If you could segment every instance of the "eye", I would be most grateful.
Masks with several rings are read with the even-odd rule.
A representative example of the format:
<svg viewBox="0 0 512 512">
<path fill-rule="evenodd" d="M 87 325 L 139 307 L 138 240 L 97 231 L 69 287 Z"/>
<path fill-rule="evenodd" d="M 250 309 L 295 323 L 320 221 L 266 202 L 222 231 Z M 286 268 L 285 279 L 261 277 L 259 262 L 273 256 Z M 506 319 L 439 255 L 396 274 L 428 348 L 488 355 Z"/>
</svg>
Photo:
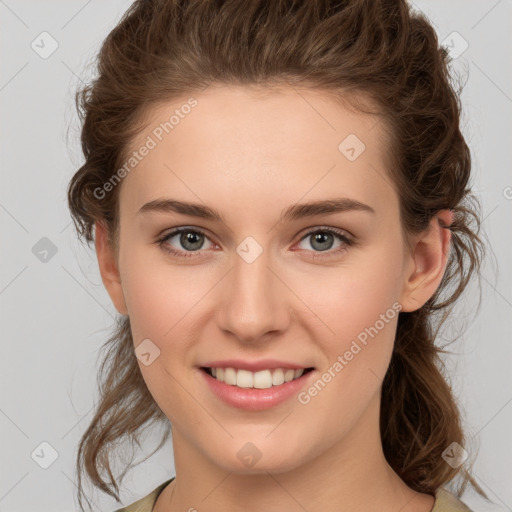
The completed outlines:
<svg viewBox="0 0 512 512">
<path fill-rule="evenodd" d="M 188 228 L 181 228 L 173 231 L 156 241 L 160 247 L 166 251 L 178 257 L 195 257 L 193 253 L 203 249 L 204 241 L 205 239 L 209 240 L 207 236 L 203 232 L 196 229 Z M 186 250 L 176 250 L 171 244 L 171 240 L 176 238 L 178 244 Z"/>
<path fill-rule="evenodd" d="M 345 233 L 337 229 L 325 227 L 325 228 L 316 229 L 308 232 L 301 240 L 301 242 L 309 240 L 314 252 L 324 252 L 329 251 L 329 255 L 336 254 L 340 252 L 345 251 L 351 246 L 355 244 L 354 240 L 345 235 Z M 334 250 L 330 251 L 335 242 L 336 238 L 340 243 Z"/>
<path fill-rule="evenodd" d="M 195 257 L 197 252 L 204 249 L 204 241 L 207 240 L 214 245 L 206 234 L 195 228 L 191 228 L 183 227 L 175 230 L 165 235 L 156 241 L 161 248 L 174 256 L 186 258 Z M 349 237 L 342 231 L 333 228 L 325 227 L 309 231 L 300 241 L 301 243 L 307 240 L 311 240 L 311 246 L 314 253 L 328 252 L 325 257 L 345 251 L 351 246 L 356 244 L 355 240 Z M 339 245 L 334 250 L 330 250 L 335 243 L 333 239 L 339 241 Z M 176 238 L 175 243 L 179 244 L 183 249 L 178 248 L 170 242 Z M 312 257 L 324 257 L 324 255 L 315 255 Z"/>
</svg>

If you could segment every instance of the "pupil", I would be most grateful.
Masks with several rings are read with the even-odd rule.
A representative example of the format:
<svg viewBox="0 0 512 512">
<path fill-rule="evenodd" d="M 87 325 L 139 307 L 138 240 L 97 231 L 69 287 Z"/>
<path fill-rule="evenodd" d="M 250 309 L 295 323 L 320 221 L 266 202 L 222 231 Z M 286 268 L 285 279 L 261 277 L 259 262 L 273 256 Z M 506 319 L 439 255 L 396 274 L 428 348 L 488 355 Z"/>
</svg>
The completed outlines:
<svg viewBox="0 0 512 512">
<path fill-rule="evenodd" d="M 329 249 L 332 247 L 332 236 L 330 233 L 322 232 L 318 232 L 318 233 L 314 235 L 313 240 L 312 246 L 320 250 L 321 251 Z M 315 247 L 315 244 L 318 243 L 322 244 L 322 242 L 326 242 L 325 241 L 326 236 L 331 238 L 331 242 L 327 247 L 320 245 L 320 247 Z"/>
<path fill-rule="evenodd" d="M 194 243 L 198 244 L 198 239 L 200 240 L 201 235 L 196 233 L 190 232 L 183 232 L 181 238 L 181 242 L 183 246 L 191 250 L 196 250 L 200 247 L 194 247 Z M 190 247 L 190 244 L 192 244 L 192 247 Z M 199 242 L 199 246 L 201 245 Z"/>
</svg>

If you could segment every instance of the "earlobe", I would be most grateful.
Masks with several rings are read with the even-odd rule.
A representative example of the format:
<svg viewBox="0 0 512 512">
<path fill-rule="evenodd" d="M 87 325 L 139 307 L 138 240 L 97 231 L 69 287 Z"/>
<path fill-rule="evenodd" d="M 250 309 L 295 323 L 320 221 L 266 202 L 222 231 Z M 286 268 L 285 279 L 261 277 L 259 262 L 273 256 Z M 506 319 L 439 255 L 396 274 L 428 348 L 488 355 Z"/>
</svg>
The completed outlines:
<svg viewBox="0 0 512 512">
<path fill-rule="evenodd" d="M 451 232 L 449 228 L 453 219 L 453 212 L 449 210 L 440 210 L 431 220 L 428 230 L 414 238 L 412 253 L 409 260 L 404 278 L 405 279 L 401 297 L 402 311 L 409 312 L 419 309 L 434 295 L 442 280 L 448 261 L 451 243 Z"/>
<path fill-rule="evenodd" d="M 114 249 L 108 239 L 107 229 L 103 222 L 97 221 L 95 224 L 95 244 L 100 273 L 104 285 L 116 309 L 121 314 L 128 315 L 122 287 L 121 280 Z"/>
</svg>

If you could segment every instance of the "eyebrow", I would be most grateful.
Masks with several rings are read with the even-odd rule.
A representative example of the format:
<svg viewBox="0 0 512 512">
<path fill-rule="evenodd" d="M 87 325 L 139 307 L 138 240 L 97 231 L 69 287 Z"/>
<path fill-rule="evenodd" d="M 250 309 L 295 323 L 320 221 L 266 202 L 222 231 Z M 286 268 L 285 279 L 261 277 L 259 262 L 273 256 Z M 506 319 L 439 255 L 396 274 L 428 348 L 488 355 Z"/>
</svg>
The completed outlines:
<svg viewBox="0 0 512 512">
<path fill-rule="evenodd" d="M 314 216 L 330 214 L 349 211 L 361 211 L 375 214 L 375 210 L 370 206 L 359 201 L 348 198 L 333 198 L 335 199 L 321 200 L 305 203 L 292 205 L 283 211 L 280 217 L 280 221 L 293 221 Z M 225 222 L 221 213 L 215 209 L 196 203 L 185 202 L 172 199 L 155 199 L 143 205 L 136 214 L 138 215 L 152 212 L 167 213 L 177 213 L 194 217 L 202 218 L 207 220 Z"/>
</svg>

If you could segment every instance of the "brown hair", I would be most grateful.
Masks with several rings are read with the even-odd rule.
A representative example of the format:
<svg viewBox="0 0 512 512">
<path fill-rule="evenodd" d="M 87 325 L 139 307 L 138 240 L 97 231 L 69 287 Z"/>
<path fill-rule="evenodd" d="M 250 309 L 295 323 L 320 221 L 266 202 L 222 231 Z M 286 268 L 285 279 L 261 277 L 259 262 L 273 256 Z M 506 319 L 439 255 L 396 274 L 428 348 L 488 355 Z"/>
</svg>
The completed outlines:
<svg viewBox="0 0 512 512">
<path fill-rule="evenodd" d="M 409 234 L 424 231 L 440 209 L 452 209 L 455 218 L 451 225 L 452 247 L 446 272 L 436 294 L 419 310 L 399 314 L 394 353 L 382 387 L 380 424 L 384 453 L 390 465 L 411 489 L 431 494 L 458 475 L 462 480 L 459 497 L 469 481 L 486 498 L 465 464 L 453 469 L 441 456 L 452 441 L 466 446 L 459 410 L 448 382 L 440 354 L 447 351 L 434 345 L 438 331 L 472 276 L 477 274 L 485 251 L 480 236 L 479 203 L 469 188 L 471 156 L 459 127 L 461 109 L 459 94 L 451 84 L 448 53 L 439 44 L 435 31 L 423 14 L 412 12 L 405 0 L 136 0 L 106 38 L 98 56 L 98 78 L 77 92 L 76 101 L 82 125 L 81 140 L 85 162 L 72 178 L 68 190 L 69 207 L 79 236 L 92 243 L 94 222 L 105 222 L 112 245 L 117 248 L 119 186 L 100 200 L 93 191 L 104 186 L 125 161 L 128 145 L 144 126 L 144 116 L 152 105 L 197 92 L 213 83 L 269 86 L 283 84 L 326 91 L 366 112 L 369 104 L 389 129 L 393 150 L 389 155 L 388 170 L 400 198 L 402 229 Z M 119 488 L 110 466 L 110 455 L 123 439 L 138 443 L 143 425 L 157 421 L 168 427 L 156 452 L 169 435 L 170 424 L 147 389 L 134 354 L 129 318 L 123 316 L 103 348 L 107 351 L 97 377 L 101 396 L 93 419 L 80 442 L 77 459 L 79 500 L 82 507 L 81 473 L 84 469 L 95 486 L 119 500 Z"/>
</svg>

